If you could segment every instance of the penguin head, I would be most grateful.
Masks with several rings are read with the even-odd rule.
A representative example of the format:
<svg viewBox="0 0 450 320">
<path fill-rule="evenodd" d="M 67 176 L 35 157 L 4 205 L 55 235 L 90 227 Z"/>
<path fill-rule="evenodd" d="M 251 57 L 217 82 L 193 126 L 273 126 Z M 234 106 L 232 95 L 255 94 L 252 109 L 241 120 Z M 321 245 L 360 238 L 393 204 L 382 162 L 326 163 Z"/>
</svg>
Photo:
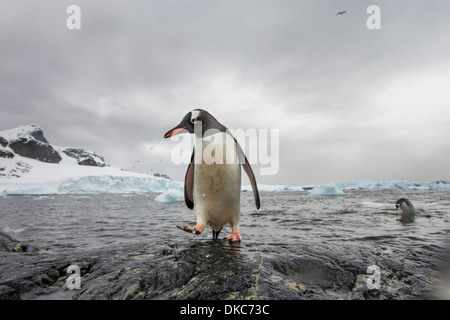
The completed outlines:
<svg viewBox="0 0 450 320">
<path fill-rule="evenodd" d="M 415 209 L 412 203 L 406 198 L 401 198 L 397 200 L 396 205 L 396 211 L 400 206 L 402 209 L 403 210 L 414 211 Z M 402 204 L 405 204 L 406 206 L 406 208 L 410 208 L 409 209 L 405 209 L 405 206 L 402 206 Z"/>
<path fill-rule="evenodd" d="M 396 203 L 396 209 L 401 208 L 402 214 L 401 212 L 401 216 L 399 220 L 403 223 L 409 223 L 414 221 L 415 220 L 416 212 L 414 207 L 410 201 L 408 199 L 404 198 L 400 198 Z"/>
<path fill-rule="evenodd" d="M 407 199 L 405 198 L 401 198 L 397 200 L 396 203 L 396 210 L 398 210 L 398 209 L 402 203 L 407 201 Z"/>
<path fill-rule="evenodd" d="M 213 129 L 225 132 L 226 128 L 215 119 L 210 113 L 205 110 L 201 109 L 194 109 L 186 114 L 178 125 L 173 128 L 167 132 L 164 136 L 164 138 L 168 138 L 181 133 L 189 133 L 201 135 L 203 137 L 207 130 Z"/>
<path fill-rule="evenodd" d="M 395 204 L 395 210 L 399 210 L 397 209 L 401 207 L 399 206 L 406 200 L 405 198 L 401 198 L 400 200 L 399 198 Z"/>
</svg>

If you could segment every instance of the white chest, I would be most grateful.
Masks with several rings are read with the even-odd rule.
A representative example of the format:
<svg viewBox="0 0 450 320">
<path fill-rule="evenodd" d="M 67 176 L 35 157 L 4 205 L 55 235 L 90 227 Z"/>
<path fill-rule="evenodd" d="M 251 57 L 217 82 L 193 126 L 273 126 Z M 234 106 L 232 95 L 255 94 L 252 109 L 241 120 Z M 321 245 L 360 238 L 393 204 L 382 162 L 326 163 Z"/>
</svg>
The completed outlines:
<svg viewBox="0 0 450 320">
<path fill-rule="evenodd" d="M 194 184 L 194 192 L 193 194 L 197 212 L 197 217 L 202 221 L 216 225 L 222 225 L 233 220 L 237 221 L 240 211 L 241 171 L 240 165 L 238 164 L 236 147 L 234 139 L 226 133 L 218 133 L 203 139 L 196 139 L 195 163 Z M 202 150 L 201 154 L 198 150 Z"/>
<path fill-rule="evenodd" d="M 415 213 L 414 209 L 409 206 L 409 205 L 404 202 L 402 203 L 401 203 L 400 207 L 403 213 L 403 214 L 410 215 L 414 215 Z"/>
</svg>

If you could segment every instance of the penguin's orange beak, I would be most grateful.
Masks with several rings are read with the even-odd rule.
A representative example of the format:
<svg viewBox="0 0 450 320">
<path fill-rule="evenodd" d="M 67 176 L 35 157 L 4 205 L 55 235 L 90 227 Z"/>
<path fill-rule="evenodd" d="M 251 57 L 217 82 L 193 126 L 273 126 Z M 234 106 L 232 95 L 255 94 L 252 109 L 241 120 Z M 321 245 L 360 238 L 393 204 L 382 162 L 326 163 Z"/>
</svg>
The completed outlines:
<svg viewBox="0 0 450 320">
<path fill-rule="evenodd" d="M 168 131 L 164 136 L 164 138 L 169 138 L 173 136 L 178 134 L 184 130 L 185 130 L 186 127 L 178 127 L 180 128 L 175 128 L 171 130 Z"/>
</svg>

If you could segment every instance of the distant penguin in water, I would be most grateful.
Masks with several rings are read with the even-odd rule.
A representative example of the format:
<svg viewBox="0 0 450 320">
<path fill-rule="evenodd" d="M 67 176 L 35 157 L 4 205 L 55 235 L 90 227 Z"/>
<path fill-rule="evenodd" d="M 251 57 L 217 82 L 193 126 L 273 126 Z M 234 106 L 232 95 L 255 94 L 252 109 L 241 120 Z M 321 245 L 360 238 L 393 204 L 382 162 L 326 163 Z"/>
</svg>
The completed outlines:
<svg viewBox="0 0 450 320">
<path fill-rule="evenodd" d="M 399 207 L 402 211 L 401 216 L 399 220 L 402 222 L 411 222 L 415 221 L 416 211 L 413 205 L 408 199 L 404 198 L 401 198 L 397 200 L 396 205 L 396 209 L 397 211 Z"/>
<path fill-rule="evenodd" d="M 225 238 L 231 241 L 242 241 L 239 229 L 240 213 L 241 173 L 241 165 L 248 176 L 252 186 L 257 210 L 260 206 L 260 199 L 255 177 L 248 161 L 237 141 L 228 131 L 226 127 L 221 124 L 208 112 L 202 109 L 195 109 L 186 114 L 180 123 L 165 134 L 163 138 L 168 138 L 180 133 L 195 133 L 195 145 L 185 178 L 184 191 L 185 202 L 188 208 L 193 209 L 195 203 L 197 218 L 197 223 L 194 227 L 178 226 L 183 231 L 199 234 L 203 232 L 205 226 L 210 225 L 213 230 L 213 238 L 217 239 L 220 232 L 225 225 L 231 224 L 232 230 L 230 235 Z M 210 161 L 212 156 L 211 150 L 214 150 L 214 161 Z"/>
</svg>

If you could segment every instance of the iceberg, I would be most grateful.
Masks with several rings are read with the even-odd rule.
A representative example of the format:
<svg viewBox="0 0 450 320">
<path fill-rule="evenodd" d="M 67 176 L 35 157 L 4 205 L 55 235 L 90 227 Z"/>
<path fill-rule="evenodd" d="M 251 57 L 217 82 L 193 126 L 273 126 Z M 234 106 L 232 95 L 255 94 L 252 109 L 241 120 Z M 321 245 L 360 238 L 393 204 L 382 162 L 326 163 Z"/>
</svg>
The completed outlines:
<svg viewBox="0 0 450 320">
<path fill-rule="evenodd" d="M 163 178 L 156 177 L 149 175 L 148 177 L 130 176 L 106 176 L 88 176 L 63 179 L 59 181 L 27 184 L 28 183 L 6 183 L 0 184 L 0 196 L 15 195 L 42 195 L 65 194 L 88 194 L 111 193 L 157 193 L 162 192 L 168 189 L 175 190 L 182 190 L 182 184 L 178 182 Z"/>
<path fill-rule="evenodd" d="M 109 166 L 102 157 L 91 151 L 77 148 L 53 146 L 45 137 L 42 129 L 37 125 L 33 124 L 8 130 L 0 131 L 0 196 L 28 194 L 35 195 L 60 194 L 113 193 L 163 193 L 157 201 L 168 203 L 185 199 L 181 195 L 184 185 L 183 181 L 173 181 L 161 175 L 145 174 L 127 171 Z M 328 196 L 337 196 L 344 195 L 344 190 L 376 190 L 395 189 L 418 190 L 450 190 L 450 181 L 442 180 L 430 182 L 418 182 L 391 180 L 374 182 L 371 178 L 359 178 L 346 183 L 339 182 L 320 185 L 296 186 L 258 184 L 258 190 L 264 192 L 279 192 L 310 191 L 309 195 Z M 243 192 L 252 190 L 251 185 L 244 185 L 240 188 Z"/>
<path fill-rule="evenodd" d="M 270 192 L 276 192 L 287 191 L 287 187 L 283 185 L 268 185 L 258 184 L 258 189 L 259 191 Z M 241 191 L 248 192 L 246 191 L 252 192 L 252 188 L 251 185 L 242 185 L 241 190 Z"/>
<path fill-rule="evenodd" d="M 319 185 L 315 187 L 310 191 L 310 195 L 317 196 L 337 196 L 346 195 L 343 191 L 343 183 L 337 182 L 339 183 L 331 183 L 323 185 Z"/>
<path fill-rule="evenodd" d="M 358 178 L 356 179 L 346 183 L 346 186 L 345 184 L 346 189 L 370 189 L 371 185 L 373 185 L 374 181 L 370 178 Z"/>
<path fill-rule="evenodd" d="M 276 185 L 272 185 L 258 184 L 258 189 L 259 191 L 268 192 L 272 192 L 293 191 L 305 191 L 304 187 L 302 186 L 294 186 Z M 241 191 L 245 192 L 249 191 L 252 192 L 252 188 L 251 185 L 242 185 L 241 190 Z"/>
<path fill-rule="evenodd" d="M 182 190 L 183 184 L 162 176 L 126 171 L 107 165 L 103 158 L 93 152 L 81 149 L 66 147 L 59 147 L 51 145 L 45 138 L 42 129 L 36 125 L 30 125 L 0 132 L 0 196 L 15 195 L 81 194 L 92 193 L 138 193 L 161 192 L 169 189 L 176 190 Z"/>
<path fill-rule="evenodd" d="M 58 183 L 44 183 L 42 184 L 8 184 L 0 185 L 0 196 L 17 195 L 51 195 L 58 194 Z"/>
<path fill-rule="evenodd" d="M 104 193 L 141 193 L 162 192 L 168 189 L 181 189 L 181 185 L 177 182 L 164 178 L 149 176 L 145 177 L 139 176 L 112 176 L 104 175 L 102 176 L 88 176 L 76 178 L 69 178 L 61 181 L 58 187 L 58 193 L 67 194 L 81 194 Z"/>
<path fill-rule="evenodd" d="M 163 192 L 155 198 L 155 201 L 160 202 L 160 203 L 171 204 L 184 201 L 184 192 L 181 191 L 177 189 L 169 189 Z"/>
<path fill-rule="evenodd" d="M 137 193 L 162 192 L 168 189 L 177 189 L 182 190 L 183 184 L 163 177 L 159 177 L 151 174 L 145 174 L 126 171 L 117 168 L 104 166 L 85 166 L 74 163 L 47 163 L 15 154 L 13 158 L 0 158 L 0 183 L 0 196 L 15 195 L 35 195 L 58 194 L 113 193 Z"/>
<path fill-rule="evenodd" d="M 350 190 L 380 190 L 395 189 L 418 190 L 450 190 L 450 182 L 446 180 L 442 180 L 430 182 L 413 182 L 409 181 L 389 180 L 379 181 L 375 182 L 368 178 L 359 178 L 352 181 L 345 183 L 343 188 Z"/>
<path fill-rule="evenodd" d="M 429 191 L 430 190 L 450 190 L 450 182 L 445 180 L 441 181 L 436 181 L 428 184 Z"/>
</svg>

